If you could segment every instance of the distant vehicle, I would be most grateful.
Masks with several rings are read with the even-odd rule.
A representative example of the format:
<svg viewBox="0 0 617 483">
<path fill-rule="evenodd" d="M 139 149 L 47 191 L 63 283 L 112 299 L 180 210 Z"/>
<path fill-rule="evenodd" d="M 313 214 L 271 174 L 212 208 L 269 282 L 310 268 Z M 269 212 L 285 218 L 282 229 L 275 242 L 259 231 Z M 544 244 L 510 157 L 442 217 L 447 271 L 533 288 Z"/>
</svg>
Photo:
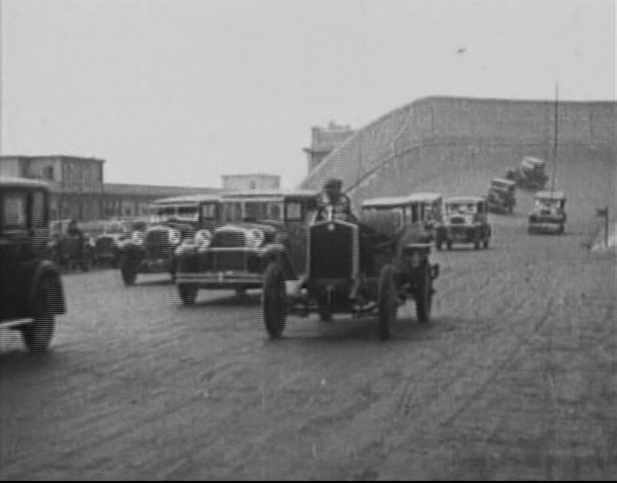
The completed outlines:
<svg viewBox="0 0 617 483">
<path fill-rule="evenodd" d="M 444 203 L 445 209 L 444 222 L 437 227 L 435 244 L 437 249 L 442 250 L 444 243 L 448 250 L 452 250 L 453 244 L 472 244 L 476 250 L 481 247 L 488 248 L 492 234 L 492 228 L 488 221 L 487 214 L 488 210 L 486 198 L 475 196 L 466 196 L 464 197 L 454 197 L 446 199 Z"/>
<path fill-rule="evenodd" d="M 434 279 L 438 277 L 439 267 L 429 261 L 431 244 L 426 242 L 428 234 L 421 215 L 423 211 L 422 203 L 405 197 L 368 200 L 364 202 L 359 223 L 337 220 L 332 218 L 312 223 L 309 227 L 306 266 L 302 271 L 305 276 L 298 278 L 287 272 L 281 261 L 285 254 L 271 258 L 264 275 L 262 302 L 263 318 L 269 336 L 274 339 L 281 337 L 286 325 L 287 314 L 306 316 L 317 312 L 323 320 L 329 320 L 334 313 L 347 313 L 356 316 L 374 314 L 378 315 L 378 333 L 382 340 L 388 339 L 400 305 L 409 297 L 416 301 L 416 312 L 420 322 L 428 322 L 430 318 Z M 293 288 L 287 290 L 288 282 Z"/>
<path fill-rule="evenodd" d="M 276 190 L 228 193 L 221 196 L 222 217 L 220 226 L 214 229 L 204 228 L 196 232 L 194 238 L 187 238 L 176 252 L 177 268 L 176 282 L 181 300 L 186 305 L 193 304 L 200 289 L 231 289 L 240 294 L 249 289 L 261 288 L 265 270 L 271 258 L 281 256 L 284 270 L 290 274 L 297 274 L 298 269 L 303 270 L 306 253 L 306 229 L 309 219 L 315 216 L 317 205 L 317 193 L 313 191 L 283 191 Z"/>
<path fill-rule="evenodd" d="M 124 284 L 131 287 L 136 281 L 138 274 L 143 273 L 169 273 L 173 282 L 176 276 L 176 265 L 175 250 L 184 240 L 193 238 L 196 231 L 203 229 L 208 230 L 218 225 L 222 213 L 219 195 L 194 195 L 189 196 L 170 198 L 155 201 L 151 206 L 151 223 L 132 232 L 131 237 L 119 244 L 119 264 Z"/>
<path fill-rule="evenodd" d="M 120 259 L 120 248 L 124 242 L 128 241 L 134 231 L 131 222 L 117 220 L 119 221 L 105 221 L 101 222 L 101 228 L 99 232 L 94 235 L 94 263 L 99 266 L 104 265 L 109 265 L 114 268 L 118 267 Z"/>
<path fill-rule="evenodd" d="M 514 181 L 500 178 L 494 178 L 491 182 L 488 192 L 487 200 L 488 204 L 488 211 L 495 213 L 505 213 L 512 214 L 516 203 L 516 184 Z"/>
<path fill-rule="evenodd" d="M 78 268 L 85 272 L 89 271 L 92 267 L 94 262 L 94 240 L 87 233 L 83 232 L 79 223 L 77 223 L 78 232 L 71 232 L 70 225 L 72 220 L 60 220 L 51 222 L 50 227 L 50 238 L 48 244 L 48 252 L 51 259 L 61 268 L 66 271 Z"/>
<path fill-rule="evenodd" d="M 49 234 L 49 191 L 47 185 L 41 182 L 16 178 L 8 178 L 0 177 L 0 327 L 20 331 L 27 347 L 32 351 L 45 351 L 53 338 L 56 316 L 65 313 L 65 304 L 60 272 L 57 266 L 51 261 L 45 258 L 47 242 Z"/>
<path fill-rule="evenodd" d="M 534 206 L 529 215 L 528 233 L 533 233 L 550 231 L 559 234 L 565 233 L 565 224 L 567 220 L 567 216 L 565 211 L 566 197 L 564 193 L 560 191 L 543 191 L 535 194 L 534 201 Z"/>
<path fill-rule="evenodd" d="M 506 178 L 515 182 L 518 187 L 528 190 L 543 190 L 548 180 L 548 177 L 545 172 L 546 164 L 544 160 L 534 157 L 528 156 L 523 158 L 519 167 L 514 169 L 509 169 L 506 174 Z"/>
</svg>

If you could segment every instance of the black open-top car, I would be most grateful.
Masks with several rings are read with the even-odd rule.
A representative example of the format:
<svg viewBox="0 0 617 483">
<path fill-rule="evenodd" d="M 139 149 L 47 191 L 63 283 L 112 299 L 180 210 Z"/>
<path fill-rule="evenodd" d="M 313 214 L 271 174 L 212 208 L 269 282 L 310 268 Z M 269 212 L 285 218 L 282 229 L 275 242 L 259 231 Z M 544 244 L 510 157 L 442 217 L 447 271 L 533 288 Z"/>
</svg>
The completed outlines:
<svg viewBox="0 0 617 483">
<path fill-rule="evenodd" d="M 368 200 L 364 202 L 361 217 L 357 222 L 329 219 L 313 222 L 308 231 L 306 264 L 302 278 L 295 278 L 285 270 L 286 251 L 271 258 L 265 273 L 262 298 L 263 317 L 267 332 L 274 339 L 281 337 L 285 327 L 288 313 L 304 316 L 317 312 L 323 320 L 329 320 L 333 314 L 342 313 L 361 315 L 377 314 L 380 339 L 389 339 L 392 325 L 396 318 L 399 306 L 410 298 L 415 301 L 418 321 L 429 322 L 434 291 L 433 282 L 439 272 L 438 265 L 430 263 L 431 233 L 426 229 L 421 202 L 411 200 L 407 197 Z"/>
<path fill-rule="evenodd" d="M 195 195 L 190 196 L 171 198 L 156 201 L 151 205 L 152 217 L 152 223 L 133 232 L 130 237 L 120 244 L 118 249 L 120 269 L 124 283 L 128 286 L 133 285 L 139 273 L 169 273 L 172 281 L 175 280 L 177 266 L 175 252 L 184 240 L 192 239 L 197 231 L 201 229 L 211 229 L 219 223 L 220 215 L 220 198 L 216 195 Z"/>
<path fill-rule="evenodd" d="M 0 329 L 7 328 L 21 331 L 25 343 L 31 351 L 43 351 L 47 349 L 53 337 L 55 326 L 55 316 L 65 313 L 65 304 L 62 284 L 59 270 L 53 262 L 45 258 L 49 234 L 49 191 L 46 184 L 32 180 L 0 177 Z"/>
<path fill-rule="evenodd" d="M 303 270 L 306 253 L 306 229 L 308 222 L 316 213 L 317 193 L 312 191 L 274 191 L 230 192 L 221 196 L 222 217 L 220 226 L 215 229 L 200 229 L 193 238 L 189 238 L 176 250 L 177 268 L 176 281 L 182 302 L 188 305 L 193 304 L 200 289 L 230 289 L 240 293 L 248 289 L 261 288 L 265 270 L 271 257 L 284 250 L 287 256 L 284 267 L 285 272 L 296 275 L 298 269 Z"/>
</svg>

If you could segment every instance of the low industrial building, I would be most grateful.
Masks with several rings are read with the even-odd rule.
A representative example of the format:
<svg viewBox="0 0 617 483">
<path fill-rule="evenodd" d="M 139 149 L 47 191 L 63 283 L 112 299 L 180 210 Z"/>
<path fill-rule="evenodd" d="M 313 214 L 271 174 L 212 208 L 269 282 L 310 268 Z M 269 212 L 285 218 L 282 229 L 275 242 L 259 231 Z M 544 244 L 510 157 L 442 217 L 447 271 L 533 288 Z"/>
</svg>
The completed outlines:
<svg viewBox="0 0 617 483">
<path fill-rule="evenodd" d="M 52 220 L 63 219 L 74 219 L 82 221 L 111 218 L 130 217 L 145 215 L 149 204 L 156 199 L 167 197 L 216 192 L 221 191 L 217 188 L 165 186 L 104 183 L 104 159 L 59 155 L 33 156 L 15 155 L 17 156 L 0 156 L 0 176 L 10 176 L 45 180 L 49 184 L 51 191 L 50 214 Z"/>
</svg>

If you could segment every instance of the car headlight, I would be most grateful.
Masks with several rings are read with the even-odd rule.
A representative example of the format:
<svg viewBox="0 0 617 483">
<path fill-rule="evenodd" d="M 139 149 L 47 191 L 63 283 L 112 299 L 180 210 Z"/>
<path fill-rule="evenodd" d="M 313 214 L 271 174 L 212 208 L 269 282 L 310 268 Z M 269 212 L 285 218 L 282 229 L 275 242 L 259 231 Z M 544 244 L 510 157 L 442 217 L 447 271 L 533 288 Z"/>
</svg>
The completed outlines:
<svg viewBox="0 0 617 483">
<path fill-rule="evenodd" d="M 200 249 L 207 249 L 210 245 L 212 238 L 212 234 L 209 230 L 203 229 L 205 230 L 200 230 L 195 234 L 194 239 L 194 244 Z"/>
<path fill-rule="evenodd" d="M 263 242 L 265 237 L 263 231 L 257 229 L 253 229 L 248 232 L 246 236 L 246 244 L 248 248 L 256 248 L 260 247 Z"/>
<path fill-rule="evenodd" d="M 169 243 L 172 245 L 176 245 L 180 244 L 181 240 L 181 233 L 177 230 L 170 230 L 169 233 Z"/>
<path fill-rule="evenodd" d="M 131 240 L 134 244 L 138 245 L 142 245 L 144 242 L 144 237 L 145 239 L 144 233 L 143 233 L 139 231 L 135 231 L 131 236 Z"/>
</svg>

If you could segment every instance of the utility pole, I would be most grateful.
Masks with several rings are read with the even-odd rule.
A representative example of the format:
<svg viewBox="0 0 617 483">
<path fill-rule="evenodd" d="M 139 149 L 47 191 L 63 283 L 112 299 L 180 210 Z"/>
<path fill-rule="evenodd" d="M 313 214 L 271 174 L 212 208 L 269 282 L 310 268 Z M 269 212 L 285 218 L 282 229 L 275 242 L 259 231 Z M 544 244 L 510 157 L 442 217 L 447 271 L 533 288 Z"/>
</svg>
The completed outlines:
<svg viewBox="0 0 617 483">
<path fill-rule="evenodd" d="M 3 87 L 4 65 L 4 59 L 3 55 L 4 51 L 4 43 L 3 20 L 3 0 L 0 0 L 0 155 L 2 155 L 2 146 L 4 126 L 3 119 L 4 121 L 4 104 Z"/>
<path fill-rule="evenodd" d="M 560 84 L 556 83 L 555 88 L 555 93 L 554 116 L 554 134 L 553 157 L 553 170 L 551 184 L 551 193 L 555 192 L 554 191 L 555 185 L 556 171 L 558 159 L 558 126 L 559 122 L 558 113 L 559 85 Z"/>
</svg>

